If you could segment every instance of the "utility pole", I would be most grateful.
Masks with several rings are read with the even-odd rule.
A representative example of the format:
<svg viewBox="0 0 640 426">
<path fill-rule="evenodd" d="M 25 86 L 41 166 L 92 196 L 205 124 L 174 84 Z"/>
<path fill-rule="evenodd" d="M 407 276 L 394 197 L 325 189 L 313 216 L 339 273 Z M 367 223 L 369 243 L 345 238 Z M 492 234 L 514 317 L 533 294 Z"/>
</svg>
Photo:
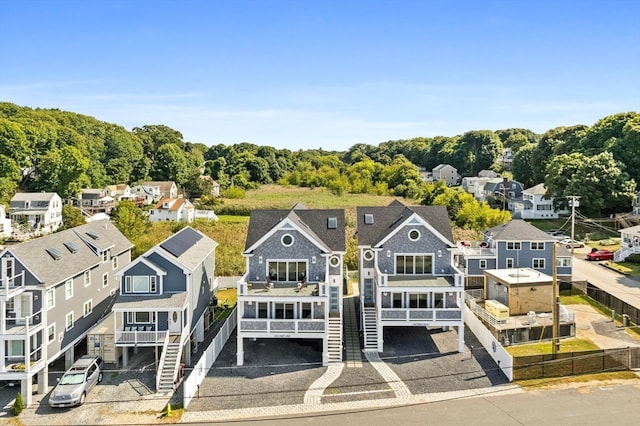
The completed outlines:
<svg viewBox="0 0 640 426">
<path fill-rule="evenodd" d="M 552 321 L 552 351 L 553 359 L 556 359 L 559 346 L 559 310 L 560 305 L 559 292 L 557 280 L 557 266 L 556 251 L 557 245 L 554 241 L 553 245 L 552 255 L 553 269 L 552 267 L 553 275 L 552 283 L 553 289 Z"/>
<path fill-rule="evenodd" d="M 571 230 L 571 241 L 575 240 L 574 234 L 575 228 L 575 208 L 579 206 L 579 201 L 580 196 L 576 196 L 572 195 L 573 196 L 568 196 L 570 205 L 571 205 L 572 211 L 572 216 L 571 214 L 572 219 Z M 571 244 L 571 252 L 573 255 L 574 249 L 573 244 Z"/>
</svg>

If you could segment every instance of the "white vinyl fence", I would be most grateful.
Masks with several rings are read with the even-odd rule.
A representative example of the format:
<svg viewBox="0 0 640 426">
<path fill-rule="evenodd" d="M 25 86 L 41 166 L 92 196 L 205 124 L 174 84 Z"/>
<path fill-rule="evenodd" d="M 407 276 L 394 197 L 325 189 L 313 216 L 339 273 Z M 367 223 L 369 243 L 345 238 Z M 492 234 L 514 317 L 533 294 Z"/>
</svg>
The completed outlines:
<svg viewBox="0 0 640 426">
<path fill-rule="evenodd" d="M 228 339 L 235 329 L 237 324 L 237 309 L 235 307 L 198 362 L 194 366 L 192 371 L 186 378 L 183 383 L 183 408 L 186 409 L 191 400 L 198 394 L 199 386 L 219 355 Z"/>
</svg>

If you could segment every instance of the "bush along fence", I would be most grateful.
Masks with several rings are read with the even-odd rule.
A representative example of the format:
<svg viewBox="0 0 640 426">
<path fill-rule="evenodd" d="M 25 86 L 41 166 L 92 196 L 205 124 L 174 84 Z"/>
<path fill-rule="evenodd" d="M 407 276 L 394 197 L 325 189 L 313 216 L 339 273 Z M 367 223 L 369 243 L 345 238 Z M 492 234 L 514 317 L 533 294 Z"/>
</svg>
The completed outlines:
<svg viewBox="0 0 640 426">
<path fill-rule="evenodd" d="M 640 347 L 627 348 L 609 349 L 579 352 L 561 353 L 555 355 L 538 355 L 514 357 L 513 362 L 513 380 L 534 379 L 589 374 L 601 372 L 640 369 Z"/>
</svg>

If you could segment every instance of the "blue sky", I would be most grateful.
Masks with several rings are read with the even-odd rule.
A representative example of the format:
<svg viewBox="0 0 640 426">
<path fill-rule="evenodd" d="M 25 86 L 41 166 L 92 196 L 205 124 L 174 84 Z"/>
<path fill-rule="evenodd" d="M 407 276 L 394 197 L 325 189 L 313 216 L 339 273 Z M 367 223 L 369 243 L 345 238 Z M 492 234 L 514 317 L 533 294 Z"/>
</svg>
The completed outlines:
<svg viewBox="0 0 640 426">
<path fill-rule="evenodd" d="M 0 0 L 0 100 L 31 107 L 55 108 L 86 114 L 130 129 L 147 124 L 165 124 L 183 133 L 185 141 L 230 145 L 244 141 L 278 148 L 344 150 L 357 143 L 377 144 L 387 140 L 456 135 L 471 130 L 522 127 L 541 133 L 558 126 L 581 124 L 591 125 L 601 118 L 619 112 L 640 111 L 640 0 L 505 0 L 501 1 L 389 0 L 213 0 L 209 1 L 125 0 Z"/>
</svg>

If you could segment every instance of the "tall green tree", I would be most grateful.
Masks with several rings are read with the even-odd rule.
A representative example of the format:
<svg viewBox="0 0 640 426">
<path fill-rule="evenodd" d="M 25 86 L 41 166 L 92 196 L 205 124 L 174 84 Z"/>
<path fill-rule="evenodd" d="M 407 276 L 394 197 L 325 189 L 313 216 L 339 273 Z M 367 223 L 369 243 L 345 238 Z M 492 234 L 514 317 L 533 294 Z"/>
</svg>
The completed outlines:
<svg viewBox="0 0 640 426">
<path fill-rule="evenodd" d="M 139 208 L 131 201 L 124 200 L 119 202 L 112 215 L 112 219 L 117 228 L 131 241 L 135 241 L 150 230 L 151 224 L 140 208 Z"/>
</svg>

